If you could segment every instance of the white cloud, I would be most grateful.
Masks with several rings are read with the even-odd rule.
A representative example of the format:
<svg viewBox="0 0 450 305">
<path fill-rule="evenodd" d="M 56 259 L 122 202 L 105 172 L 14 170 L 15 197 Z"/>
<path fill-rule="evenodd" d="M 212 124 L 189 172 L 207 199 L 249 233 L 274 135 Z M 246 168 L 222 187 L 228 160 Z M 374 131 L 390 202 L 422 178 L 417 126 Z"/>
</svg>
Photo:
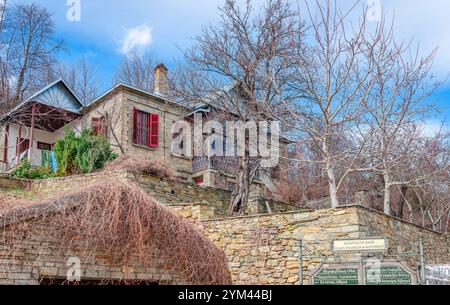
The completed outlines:
<svg viewBox="0 0 450 305">
<path fill-rule="evenodd" d="M 145 24 L 133 28 L 127 29 L 125 35 L 120 41 L 121 45 L 119 51 L 125 55 L 129 56 L 132 54 L 143 55 L 152 42 L 152 29 Z"/>
</svg>

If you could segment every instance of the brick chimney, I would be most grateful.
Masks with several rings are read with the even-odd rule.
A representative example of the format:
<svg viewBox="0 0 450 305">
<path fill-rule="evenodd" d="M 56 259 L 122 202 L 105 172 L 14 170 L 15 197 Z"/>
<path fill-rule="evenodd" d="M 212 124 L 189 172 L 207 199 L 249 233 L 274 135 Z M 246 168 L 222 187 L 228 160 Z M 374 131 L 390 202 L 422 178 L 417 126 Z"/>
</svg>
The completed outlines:
<svg viewBox="0 0 450 305">
<path fill-rule="evenodd" d="M 164 64 L 158 64 L 154 70 L 154 94 L 166 97 L 168 96 L 169 90 L 168 70 Z"/>
</svg>

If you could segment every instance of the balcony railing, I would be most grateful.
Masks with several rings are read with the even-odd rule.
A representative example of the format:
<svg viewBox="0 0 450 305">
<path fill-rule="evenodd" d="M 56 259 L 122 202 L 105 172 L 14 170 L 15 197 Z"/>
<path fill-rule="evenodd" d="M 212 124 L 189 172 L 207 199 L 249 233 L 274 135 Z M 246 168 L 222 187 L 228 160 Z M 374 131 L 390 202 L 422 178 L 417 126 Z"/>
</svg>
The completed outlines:
<svg viewBox="0 0 450 305">
<path fill-rule="evenodd" d="M 209 168 L 209 158 L 207 157 L 194 157 L 192 162 L 193 164 L 193 172 L 196 173 L 201 171 L 206 170 Z"/>
<path fill-rule="evenodd" d="M 227 174 L 234 175 L 237 169 L 238 165 L 237 160 L 227 158 L 219 157 L 197 157 L 193 159 L 193 171 L 194 173 L 209 169 L 218 170 L 223 172 Z"/>
<path fill-rule="evenodd" d="M 195 157 L 193 160 L 193 172 L 195 173 L 206 170 L 210 169 L 219 171 L 225 174 L 234 176 L 238 170 L 239 164 L 237 158 L 217 157 Z M 261 173 L 257 172 L 256 179 L 259 179 Z"/>
</svg>

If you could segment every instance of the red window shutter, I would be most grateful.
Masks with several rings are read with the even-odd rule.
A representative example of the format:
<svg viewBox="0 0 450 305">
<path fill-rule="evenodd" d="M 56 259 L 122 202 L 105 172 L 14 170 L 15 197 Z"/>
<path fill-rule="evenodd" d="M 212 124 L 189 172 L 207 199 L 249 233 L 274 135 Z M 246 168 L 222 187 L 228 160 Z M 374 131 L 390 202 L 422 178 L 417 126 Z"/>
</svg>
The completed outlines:
<svg viewBox="0 0 450 305">
<path fill-rule="evenodd" d="M 133 114 L 133 143 L 136 144 L 137 144 L 137 124 L 138 110 L 135 108 L 134 107 Z"/>
<path fill-rule="evenodd" d="M 155 114 L 151 114 L 150 123 L 150 145 L 148 146 L 153 147 L 158 147 L 159 145 L 159 115 Z"/>
</svg>

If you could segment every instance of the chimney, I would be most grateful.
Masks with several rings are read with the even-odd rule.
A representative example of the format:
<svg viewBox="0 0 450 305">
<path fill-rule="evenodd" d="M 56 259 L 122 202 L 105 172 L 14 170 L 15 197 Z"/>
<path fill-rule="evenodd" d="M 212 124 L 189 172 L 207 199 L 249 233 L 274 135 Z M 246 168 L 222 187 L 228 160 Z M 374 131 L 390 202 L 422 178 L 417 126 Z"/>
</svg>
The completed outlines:
<svg viewBox="0 0 450 305">
<path fill-rule="evenodd" d="M 164 64 L 158 64 L 154 70 L 154 94 L 166 97 L 168 96 L 169 90 L 168 70 Z"/>
</svg>

